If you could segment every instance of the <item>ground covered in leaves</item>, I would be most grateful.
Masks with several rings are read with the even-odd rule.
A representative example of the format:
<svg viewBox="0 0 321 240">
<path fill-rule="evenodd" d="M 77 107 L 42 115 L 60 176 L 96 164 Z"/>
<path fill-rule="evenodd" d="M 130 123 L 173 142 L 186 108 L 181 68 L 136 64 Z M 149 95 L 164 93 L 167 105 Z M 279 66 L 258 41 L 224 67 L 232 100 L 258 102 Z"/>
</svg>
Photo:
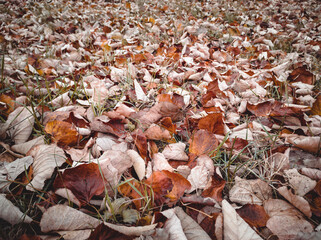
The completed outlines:
<svg viewBox="0 0 321 240">
<path fill-rule="evenodd" d="M 320 155 L 321 117 L 320 73 L 321 69 L 321 1 L 278 1 L 274 0 L 250 1 L 182 1 L 159 0 L 111 1 L 95 0 L 89 1 L 53 0 L 49 1 L 9 0 L 0 2 L 0 26 L 1 62 L 0 103 L 1 116 L 0 135 L 0 239 L 185 239 L 321 239 L 321 159 Z"/>
</svg>

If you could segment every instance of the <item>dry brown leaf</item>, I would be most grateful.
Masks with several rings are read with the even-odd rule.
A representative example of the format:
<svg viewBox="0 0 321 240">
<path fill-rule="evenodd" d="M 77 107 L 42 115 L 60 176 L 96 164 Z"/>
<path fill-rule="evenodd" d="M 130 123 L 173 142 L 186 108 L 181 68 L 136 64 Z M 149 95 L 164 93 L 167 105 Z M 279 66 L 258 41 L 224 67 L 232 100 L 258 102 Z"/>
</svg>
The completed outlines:
<svg viewBox="0 0 321 240">
<path fill-rule="evenodd" d="M 312 107 L 311 112 L 313 115 L 317 115 L 321 116 L 321 94 L 319 94 L 314 103 Z"/>
<path fill-rule="evenodd" d="M 35 189 L 41 190 L 43 188 L 45 180 L 49 179 L 54 171 L 55 167 L 60 167 L 65 162 L 66 158 L 64 151 L 55 144 L 49 145 L 38 145 L 33 148 L 26 154 L 33 157 L 34 161 L 32 165 L 33 169 L 33 178 L 30 183 L 25 188 L 30 191 L 35 191 Z"/>
<path fill-rule="evenodd" d="M 285 171 L 285 176 L 287 177 L 290 184 L 293 189 L 294 189 L 295 193 L 296 194 L 302 197 L 307 193 L 312 190 L 316 186 L 317 182 L 305 176 L 300 174 L 296 169 L 290 169 Z"/>
<path fill-rule="evenodd" d="M 104 184 L 105 182 L 101 174 L 101 170 L 99 165 L 93 162 L 88 164 L 82 164 L 73 168 L 69 168 L 64 170 L 64 171 L 60 176 L 55 179 L 53 186 L 55 190 L 60 189 L 66 188 L 72 191 L 73 195 L 78 199 L 81 205 L 85 205 L 89 203 L 93 196 L 102 194 L 104 192 L 105 188 Z"/>
<path fill-rule="evenodd" d="M 267 223 L 267 227 L 273 232 L 273 234 L 277 235 L 279 239 L 283 240 L 284 239 L 293 239 L 300 233 L 312 233 L 313 229 L 312 225 L 307 221 L 306 221 L 301 213 L 288 203 L 282 200 L 278 199 L 269 199 L 264 202 L 264 208 L 270 217 Z"/>
<path fill-rule="evenodd" d="M 8 222 L 13 225 L 21 222 L 30 223 L 33 221 L 29 216 L 20 211 L 18 207 L 14 206 L 12 202 L 8 200 L 5 196 L 5 194 L 0 194 L 0 218 Z"/>
<path fill-rule="evenodd" d="M 46 210 L 43 215 L 40 222 L 41 231 L 47 233 L 45 232 L 64 230 L 70 231 L 75 230 L 79 230 L 92 229 L 98 226 L 101 222 L 100 220 L 92 217 L 80 211 L 64 205 L 56 205 Z"/>
<path fill-rule="evenodd" d="M 235 178 L 235 184 L 232 188 L 229 193 L 229 197 L 232 202 L 235 202 L 243 205 L 246 204 L 255 204 L 262 205 L 263 201 L 267 199 L 272 198 L 272 188 L 265 182 L 260 179 L 253 180 L 249 180 L 243 179 L 237 176 Z"/>
<path fill-rule="evenodd" d="M 195 132 L 190 140 L 189 153 L 195 156 L 199 156 L 204 154 L 208 154 L 214 151 L 215 149 L 218 145 L 218 141 L 215 136 L 214 134 L 202 129 Z"/>
<path fill-rule="evenodd" d="M 155 125 L 157 124 L 152 124 L 144 133 L 147 138 L 147 139 L 154 140 L 166 140 L 171 139 L 171 135 L 169 131 L 160 127 L 161 126 Z"/>
<path fill-rule="evenodd" d="M 260 240 L 262 239 L 245 221 L 240 217 L 232 206 L 225 200 L 223 200 L 222 203 L 222 207 L 224 226 L 224 239 L 229 240 L 253 240 L 257 239 Z"/>
<path fill-rule="evenodd" d="M 202 195 L 204 197 L 209 197 L 216 200 L 216 201 L 221 202 L 223 199 L 223 190 L 225 186 L 226 182 L 224 179 L 215 172 L 212 176 L 211 183 L 203 192 Z"/>
<path fill-rule="evenodd" d="M 280 194 L 294 206 L 298 209 L 308 217 L 310 218 L 312 215 L 311 209 L 308 202 L 302 197 L 300 196 L 295 195 L 285 186 L 284 186 L 277 189 Z"/>
</svg>

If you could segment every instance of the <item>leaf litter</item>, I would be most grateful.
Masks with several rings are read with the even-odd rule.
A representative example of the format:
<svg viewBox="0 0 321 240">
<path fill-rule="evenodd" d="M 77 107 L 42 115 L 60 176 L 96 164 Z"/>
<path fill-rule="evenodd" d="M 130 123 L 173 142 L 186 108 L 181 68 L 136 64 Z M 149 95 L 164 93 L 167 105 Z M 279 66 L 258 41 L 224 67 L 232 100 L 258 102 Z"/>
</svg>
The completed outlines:
<svg viewBox="0 0 321 240">
<path fill-rule="evenodd" d="M 317 0 L 301 1 L 166 1 L 104 1 L 100 0 L 84 1 L 55 0 L 49 1 L 3 1 L 0 13 L 1 76 L 0 89 L 0 156 L 1 226 L 0 235 L 8 239 L 196 239 L 318 239 L 321 234 L 321 183 L 321 113 L 320 74 L 321 42 L 320 5 Z"/>
</svg>

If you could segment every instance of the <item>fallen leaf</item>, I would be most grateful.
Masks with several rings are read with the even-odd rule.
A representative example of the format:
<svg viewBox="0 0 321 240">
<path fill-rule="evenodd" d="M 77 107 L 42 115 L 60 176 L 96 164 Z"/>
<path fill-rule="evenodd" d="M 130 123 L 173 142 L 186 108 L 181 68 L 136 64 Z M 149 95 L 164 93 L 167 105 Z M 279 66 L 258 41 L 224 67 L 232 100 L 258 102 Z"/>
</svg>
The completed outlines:
<svg viewBox="0 0 321 240">
<path fill-rule="evenodd" d="M 133 163 L 133 166 L 137 175 L 140 181 L 141 180 L 145 177 L 146 168 L 145 163 L 145 162 L 141 156 L 134 150 L 127 150 L 127 153 L 128 155 L 131 159 Z"/>
<path fill-rule="evenodd" d="M 229 193 L 229 197 L 232 202 L 235 202 L 243 205 L 246 204 L 255 204 L 262 205 L 263 201 L 267 199 L 272 198 L 272 190 L 270 186 L 265 182 L 260 179 L 250 180 L 243 179 L 237 176 L 235 178 L 235 184 L 232 188 Z"/>
<path fill-rule="evenodd" d="M 18 207 L 14 206 L 12 202 L 8 200 L 5 196 L 5 194 L 0 194 L 0 218 L 8 222 L 13 225 L 21 222 L 30 223 L 33 221 L 29 216 L 19 210 Z"/>
<path fill-rule="evenodd" d="M 250 240 L 258 239 L 262 239 L 243 219 L 239 216 L 234 208 L 225 200 L 223 200 L 222 203 L 222 207 L 224 226 L 224 239 L 231 240 L 245 240 L 252 239 Z"/>
<path fill-rule="evenodd" d="M 314 153 L 318 153 L 320 150 L 321 143 L 320 138 L 319 136 L 310 137 L 308 136 L 301 136 L 294 134 L 290 134 L 284 135 L 286 137 L 286 141 L 294 145 L 294 146 L 304 150 L 308 152 Z"/>
<path fill-rule="evenodd" d="M 40 223 L 41 231 L 45 233 L 52 231 L 67 230 L 69 231 L 76 230 L 92 229 L 98 226 L 101 222 L 100 220 L 90 216 L 80 211 L 65 205 L 55 205 L 46 210 L 42 216 Z"/>
<path fill-rule="evenodd" d="M 9 190 L 9 185 L 22 173 L 28 170 L 29 166 L 33 163 L 33 158 L 29 156 L 23 158 L 17 159 L 14 161 L 5 165 L 0 167 L 0 192 L 8 192 Z"/>
<path fill-rule="evenodd" d="M 316 100 L 313 104 L 312 108 L 311 109 L 311 114 L 316 115 L 317 115 L 321 116 L 321 94 L 319 94 L 316 99 Z"/>
<path fill-rule="evenodd" d="M 285 176 L 287 177 L 291 187 L 294 189 L 295 193 L 296 194 L 302 197 L 307 193 L 312 190 L 316 186 L 317 182 L 305 176 L 300 174 L 296 169 L 290 169 L 285 171 Z"/>
<path fill-rule="evenodd" d="M 10 113 L 7 120 L 4 125 L 0 131 L 0 136 L 5 132 L 7 132 L 7 135 L 11 137 L 14 141 L 16 145 L 17 144 L 23 143 L 27 141 L 33 129 L 35 118 L 32 112 L 31 108 L 19 107 L 14 110 L 14 111 Z"/>
<path fill-rule="evenodd" d="M 224 186 L 225 188 L 226 181 L 215 172 L 214 173 L 211 180 L 211 185 L 208 187 L 202 192 L 202 196 L 205 197 L 209 197 L 214 199 L 219 202 L 221 202 L 223 199 L 223 192 Z"/>
<path fill-rule="evenodd" d="M 95 228 L 95 229 L 90 235 L 88 239 L 91 240 L 101 240 L 106 239 L 115 240 L 119 239 L 120 240 L 130 240 L 134 238 L 132 237 L 130 237 L 116 231 L 112 229 L 105 225 L 105 224 L 102 223 Z"/>
<path fill-rule="evenodd" d="M 284 186 L 277 189 L 279 193 L 295 207 L 298 209 L 308 217 L 310 218 L 312 215 L 312 213 L 309 204 L 303 197 L 295 195 L 285 186 Z"/>
<path fill-rule="evenodd" d="M 166 202 L 174 204 L 182 197 L 185 191 L 190 189 L 191 185 L 188 180 L 187 180 L 179 174 L 170 172 L 166 170 L 161 171 L 154 171 L 150 177 L 144 182 L 151 186 L 154 192 L 155 198 L 155 204 L 160 205 Z"/>
<path fill-rule="evenodd" d="M 171 160 L 186 161 L 188 160 L 188 157 L 186 153 L 185 152 L 186 145 L 182 142 L 176 142 L 178 143 L 173 143 L 166 146 L 163 151 L 162 153 L 166 158 Z"/>
<path fill-rule="evenodd" d="M 45 131 L 52 136 L 53 141 L 57 143 L 60 146 L 73 146 L 77 144 L 81 139 L 81 137 L 78 132 L 73 126 L 72 124 L 64 121 L 59 121 L 56 120 L 49 122 L 46 124 Z"/>
<path fill-rule="evenodd" d="M 222 113 L 211 113 L 204 117 L 199 120 L 198 127 L 200 129 L 205 129 L 212 133 L 221 135 L 225 135 L 224 130 L 224 126 L 223 117 Z"/>
<path fill-rule="evenodd" d="M 132 137 L 134 141 L 135 145 L 137 148 L 142 158 L 146 161 L 148 145 L 147 143 L 147 139 L 145 135 L 142 131 L 141 129 L 137 129 L 132 133 Z"/>
<path fill-rule="evenodd" d="M 190 141 L 189 152 L 194 156 L 200 156 L 200 155 L 213 153 L 215 149 L 218 145 L 218 141 L 215 136 L 214 134 L 202 129 L 195 132 L 192 137 Z"/>
<path fill-rule="evenodd" d="M 267 222 L 267 226 L 273 233 L 273 234 L 277 235 L 279 239 L 292 239 L 296 237 L 300 233 L 309 233 L 313 231 L 312 225 L 307 221 L 306 221 L 301 213 L 288 203 L 282 200 L 278 199 L 271 199 L 264 201 L 264 208 L 270 218 Z"/>
<path fill-rule="evenodd" d="M 269 217 L 262 206 L 254 204 L 245 204 L 240 208 L 235 211 L 252 227 L 260 228 L 261 227 L 265 227 Z"/>
<path fill-rule="evenodd" d="M 55 190 L 62 188 L 66 188 L 70 190 L 79 201 L 80 201 L 81 205 L 85 205 L 89 203 L 93 196 L 102 194 L 105 190 L 103 177 L 101 174 L 98 164 L 92 163 L 87 164 L 83 164 L 73 168 L 65 169 L 61 176 L 56 178 L 53 185 Z"/>
<path fill-rule="evenodd" d="M 171 139 L 171 135 L 169 131 L 165 129 L 163 129 L 159 126 L 155 124 L 152 124 L 144 133 L 147 138 L 147 139 L 154 140 L 166 140 Z"/>
<path fill-rule="evenodd" d="M 162 153 L 157 153 L 153 155 L 152 161 L 153 167 L 153 171 L 158 171 L 167 170 L 171 172 L 175 171 L 174 170 L 172 166 L 168 163 L 168 161 Z"/>
<path fill-rule="evenodd" d="M 191 184 L 191 188 L 189 191 L 189 192 L 193 192 L 194 190 L 203 189 L 206 187 L 209 180 L 209 173 L 205 166 L 196 166 L 195 167 L 191 169 L 190 173 L 187 178 L 187 179 Z"/>
<path fill-rule="evenodd" d="M 176 208 L 169 209 L 162 212 L 161 212 L 167 219 L 164 226 L 164 231 L 166 231 L 169 235 L 169 240 L 182 239 L 202 239 L 207 240 L 211 239 L 203 229 L 189 216 L 179 207 L 174 207 Z"/>
<path fill-rule="evenodd" d="M 66 161 L 66 157 L 64 151 L 55 144 L 49 145 L 37 145 L 30 150 L 26 155 L 32 156 L 34 160 L 32 165 L 33 169 L 33 178 L 30 182 L 25 188 L 30 191 L 41 190 L 44 186 L 45 180 L 50 179 L 55 169 L 56 168 L 61 166 Z"/>
</svg>

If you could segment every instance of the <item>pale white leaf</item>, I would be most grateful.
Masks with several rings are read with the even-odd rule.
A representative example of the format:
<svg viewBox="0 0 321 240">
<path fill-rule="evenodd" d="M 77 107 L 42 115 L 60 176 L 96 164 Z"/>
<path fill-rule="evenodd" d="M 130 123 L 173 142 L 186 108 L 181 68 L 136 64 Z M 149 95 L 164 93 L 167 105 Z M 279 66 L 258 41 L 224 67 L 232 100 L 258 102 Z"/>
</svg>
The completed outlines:
<svg viewBox="0 0 321 240">
<path fill-rule="evenodd" d="M 168 218 L 166 222 L 165 223 L 164 228 L 169 234 L 169 240 L 174 240 L 178 239 L 183 240 L 187 240 L 187 238 L 184 233 L 182 225 L 180 219 L 176 216 L 174 208 L 172 208 L 162 212 L 163 215 Z"/>
<path fill-rule="evenodd" d="M 21 222 L 30 223 L 33 221 L 30 217 L 23 213 L 15 206 L 14 206 L 12 202 L 8 200 L 5 196 L 5 194 L 0 194 L 0 218 L 3 219 L 13 225 Z"/>
<path fill-rule="evenodd" d="M 312 190 L 316 186 L 317 182 L 305 176 L 300 174 L 296 169 L 290 169 L 285 171 L 285 174 L 292 188 L 295 190 L 295 194 L 296 194 L 303 197 L 305 194 Z"/>
<path fill-rule="evenodd" d="M 144 102 L 148 101 L 148 99 L 146 95 L 140 85 L 136 79 L 134 79 L 134 86 L 137 99 L 140 100 Z"/>
<path fill-rule="evenodd" d="M 186 145 L 182 142 L 176 142 L 178 143 L 173 143 L 168 145 L 164 148 L 163 152 L 162 152 L 164 156 L 168 159 L 174 160 L 178 160 L 187 161 L 188 159 L 188 157 L 186 153 L 185 154 L 185 149 Z"/>
<path fill-rule="evenodd" d="M 0 191 L 5 192 L 9 190 L 8 188 L 11 183 L 11 182 L 15 180 L 17 176 L 26 171 L 33 162 L 33 158 L 29 156 L 26 157 L 22 158 L 21 158 L 14 161 L 1 167 L 0 168 Z"/>
<path fill-rule="evenodd" d="M 40 222 L 41 231 L 44 232 L 64 230 L 69 231 L 76 230 L 93 229 L 97 227 L 101 222 L 100 220 L 90 216 L 80 211 L 65 205 L 55 205 L 55 206 L 48 208 L 46 212 L 44 212 Z"/>
<path fill-rule="evenodd" d="M 141 156 L 134 150 L 127 150 L 127 153 L 128 155 L 131 159 L 133 163 L 133 166 L 137 175 L 140 181 L 141 180 L 144 178 L 146 170 L 146 167 L 145 162 Z"/>
<path fill-rule="evenodd" d="M 44 185 L 45 180 L 49 179 L 54 171 L 55 167 L 60 167 L 65 161 L 66 157 L 64 151 L 55 144 L 49 145 L 38 145 L 34 147 L 29 151 L 27 155 L 31 156 L 35 159 L 32 166 L 33 168 L 33 174 L 34 176 L 32 180 L 26 187 L 27 190 L 34 191 L 34 189 L 42 189 Z"/>
<path fill-rule="evenodd" d="M 155 154 L 154 154 L 152 159 L 153 167 L 153 171 L 158 171 L 167 170 L 171 172 L 175 171 L 174 170 L 168 162 L 167 160 L 162 153 L 157 153 Z"/>
<path fill-rule="evenodd" d="M 243 179 L 237 176 L 235 178 L 235 184 L 232 188 L 229 193 L 230 200 L 237 203 L 244 204 L 257 204 L 262 205 L 263 201 L 272 197 L 272 190 L 270 186 L 265 182 L 260 179 L 253 180 L 249 180 Z"/>
<path fill-rule="evenodd" d="M 92 232 L 92 230 L 88 229 L 84 230 L 80 230 L 68 231 L 57 231 L 58 234 L 65 240 L 87 240 Z M 56 237 L 55 237 L 55 240 L 58 238 Z M 47 240 L 47 238 L 42 238 L 45 239 Z"/>
<path fill-rule="evenodd" d="M 240 217 L 232 206 L 225 200 L 223 200 L 222 203 L 223 220 L 224 224 L 224 239 L 227 240 L 258 240 L 262 239 L 244 220 Z"/>
<path fill-rule="evenodd" d="M 191 184 L 192 186 L 190 190 L 187 192 L 192 192 L 197 189 L 205 189 L 205 188 L 207 185 L 209 178 L 209 171 L 203 166 L 195 166 L 191 171 L 187 179 Z"/>
<path fill-rule="evenodd" d="M 28 151 L 33 147 L 40 144 L 45 144 L 44 137 L 45 136 L 40 136 L 36 138 L 26 142 L 19 144 L 14 145 L 10 148 L 14 151 L 23 154 L 27 154 Z"/>
<path fill-rule="evenodd" d="M 30 108 L 20 107 L 16 108 L 12 113 L 10 113 L 4 127 L 2 128 L 7 130 L 7 134 L 14 140 L 15 144 L 18 144 L 23 143 L 27 141 L 32 131 L 34 124 L 35 118 Z"/>
<path fill-rule="evenodd" d="M 284 186 L 277 189 L 280 194 L 294 206 L 298 209 L 308 217 L 310 218 L 312 215 L 311 209 L 309 203 L 303 197 L 295 195 L 285 186 Z"/>
<path fill-rule="evenodd" d="M 147 225 L 144 226 L 130 227 L 122 225 L 118 225 L 106 222 L 104 222 L 105 225 L 123 234 L 130 236 L 139 236 L 144 234 L 145 235 L 150 235 L 154 233 L 154 229 L 156 228 L 157 224 Z"/>
</svg>

